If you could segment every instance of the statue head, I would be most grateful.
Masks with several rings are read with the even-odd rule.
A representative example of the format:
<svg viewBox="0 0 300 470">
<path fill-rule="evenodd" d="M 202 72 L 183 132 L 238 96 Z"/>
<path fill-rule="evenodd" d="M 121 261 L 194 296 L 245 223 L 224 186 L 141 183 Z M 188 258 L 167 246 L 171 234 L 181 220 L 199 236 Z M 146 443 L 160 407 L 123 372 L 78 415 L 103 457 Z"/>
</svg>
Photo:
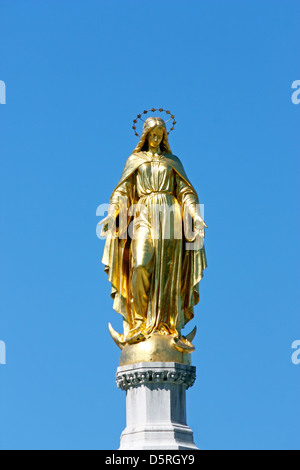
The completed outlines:
<svg viewBox="0 0 300 470">
<path fill-rule="evenodd" d="M 154 144 L 156 139 L 160 139 L 160 148 L 162 152 L 172 153 L 168 141 L 168 135 L 166 127 L 164 120 L 158 117 L 149 117 L 145 122 L 143 127 L 143 131 L 139 142 L 133 153 L 136 153 L 142 151 L 147 151 L 152 142 Z M 156 130 L 158 132 L 152 132 Z"/>
</svg>

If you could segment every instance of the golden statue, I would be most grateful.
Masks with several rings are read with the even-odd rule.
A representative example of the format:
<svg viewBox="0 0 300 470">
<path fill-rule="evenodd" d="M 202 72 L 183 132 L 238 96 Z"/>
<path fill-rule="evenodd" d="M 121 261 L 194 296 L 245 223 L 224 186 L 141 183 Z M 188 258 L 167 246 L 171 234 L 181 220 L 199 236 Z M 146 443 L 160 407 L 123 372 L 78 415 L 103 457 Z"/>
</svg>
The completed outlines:
<svg viewBox="0 0 300 470">
<path fill-rule="evenodd" d="M 137 146 L 127 161 L 120 180 L 111 196 L 108 214 L 99 224 L 103 226 L 101 235 L 106 237 L 104 252 L 102 261 L 112 287 L 113 308 L 124 317 L 124 334 L 119 334 L 109 325 L 110 332 L 115 342 L 122 350 L 121 365 L 130 363 L 156 361 L 190 363 L 190 354 L 194 349 L 192 342 L 197 329 L 184 337 L 181 332 L 184 327 L 194 316 L 193 308 L 199 301 L 199 284 L 206 266 L 206 258 L 203 242 L 206 225 L 200 214 L 198 197 L 184 170 L 180 160 L 171 152 L 165 120 L 157 117 L 151 117 L 144 121 L 143 132 Z M 187 250 L 187 244 L 192 244 L 192 248 Z"/>
</svg>

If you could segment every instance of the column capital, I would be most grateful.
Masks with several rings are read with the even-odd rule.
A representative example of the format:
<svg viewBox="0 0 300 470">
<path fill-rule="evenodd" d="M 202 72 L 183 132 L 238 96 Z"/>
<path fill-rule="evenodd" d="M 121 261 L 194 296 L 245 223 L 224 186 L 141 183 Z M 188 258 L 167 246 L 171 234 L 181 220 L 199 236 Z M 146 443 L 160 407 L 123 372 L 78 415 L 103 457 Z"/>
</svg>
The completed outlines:
<svg viewBox="0 0 300 470">
<path fill-rule="evenodd" d="M 183 385 L 187 389 L 194 385 L 196 378 L 196 367 L 177 363 L 154 362 L 152 363 L 142 363 L 119 367 L 117 371 L 116 381 L 118 388 L 126 391 L 133 387 L 146 384 L 163 384 L 170 383 L 179 385 Z"/>
</svg>

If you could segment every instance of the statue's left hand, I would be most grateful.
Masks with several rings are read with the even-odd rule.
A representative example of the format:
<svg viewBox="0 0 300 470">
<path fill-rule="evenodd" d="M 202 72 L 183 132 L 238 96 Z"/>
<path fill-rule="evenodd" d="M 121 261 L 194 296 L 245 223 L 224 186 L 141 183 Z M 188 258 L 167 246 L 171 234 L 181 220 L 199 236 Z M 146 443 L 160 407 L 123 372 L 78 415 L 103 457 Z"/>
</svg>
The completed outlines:
<svg viewBox="0 0 300 470">
<path fill-rule="evenodd" d="M 207 228 L 207 226 L 203 219 L 198 215 L 197 214 L 194 218 L 194 229 L 196 237 L 197 235 L 201 237 L 203 240 L 205 237 L 205 228 Z"/>
<path fill-rule="evenodd" d="M 111 215 L 107 215 L 102 221 L 97 224 L 99 225 L 103 225 L 103 227 L 100 236 L 102 237 L 106 237 L 110 232 L 114 224 L 115 220 L 115 218 Z"/>
</svg>

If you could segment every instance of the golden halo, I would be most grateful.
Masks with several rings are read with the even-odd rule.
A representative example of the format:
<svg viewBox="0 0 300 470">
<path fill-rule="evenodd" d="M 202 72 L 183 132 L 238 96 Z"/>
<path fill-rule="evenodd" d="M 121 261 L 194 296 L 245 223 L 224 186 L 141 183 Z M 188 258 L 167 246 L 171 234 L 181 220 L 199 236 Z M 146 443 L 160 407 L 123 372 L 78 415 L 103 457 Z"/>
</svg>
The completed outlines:
<svg viewBox="0 0 300 470">
<path fill-rule="evenodd" d="M 133 120 L 133 124 L 132 129 L 133 129 L 136 136 L 139 137 L 140 137 L 136 130 L 136 124 L 138 123 L 138 119 L 144 122 L 145 122 L 142 118 L 143 115 L 147 116 L 146 115 L 150 112 L 154 112 L 158 111 L 160 112 L 164 112 L 168 115 L 170 115 L 170 120 L 169 118 L 166 122 L 165 120 L 165 124 L 171 120 L 173 119 L 172 127 L 171 128 L 167 133 L 168 135 L 173 131 L 176 124 L 175 115 L 172 114 L 171 111 L 167 110 L 162 109 L 164 108 L 155 109 L 157 108 L 153 108 L 149 110 L 145 110 L 140 114 L 138 114 L 136 118 Z"/>
</svg>

